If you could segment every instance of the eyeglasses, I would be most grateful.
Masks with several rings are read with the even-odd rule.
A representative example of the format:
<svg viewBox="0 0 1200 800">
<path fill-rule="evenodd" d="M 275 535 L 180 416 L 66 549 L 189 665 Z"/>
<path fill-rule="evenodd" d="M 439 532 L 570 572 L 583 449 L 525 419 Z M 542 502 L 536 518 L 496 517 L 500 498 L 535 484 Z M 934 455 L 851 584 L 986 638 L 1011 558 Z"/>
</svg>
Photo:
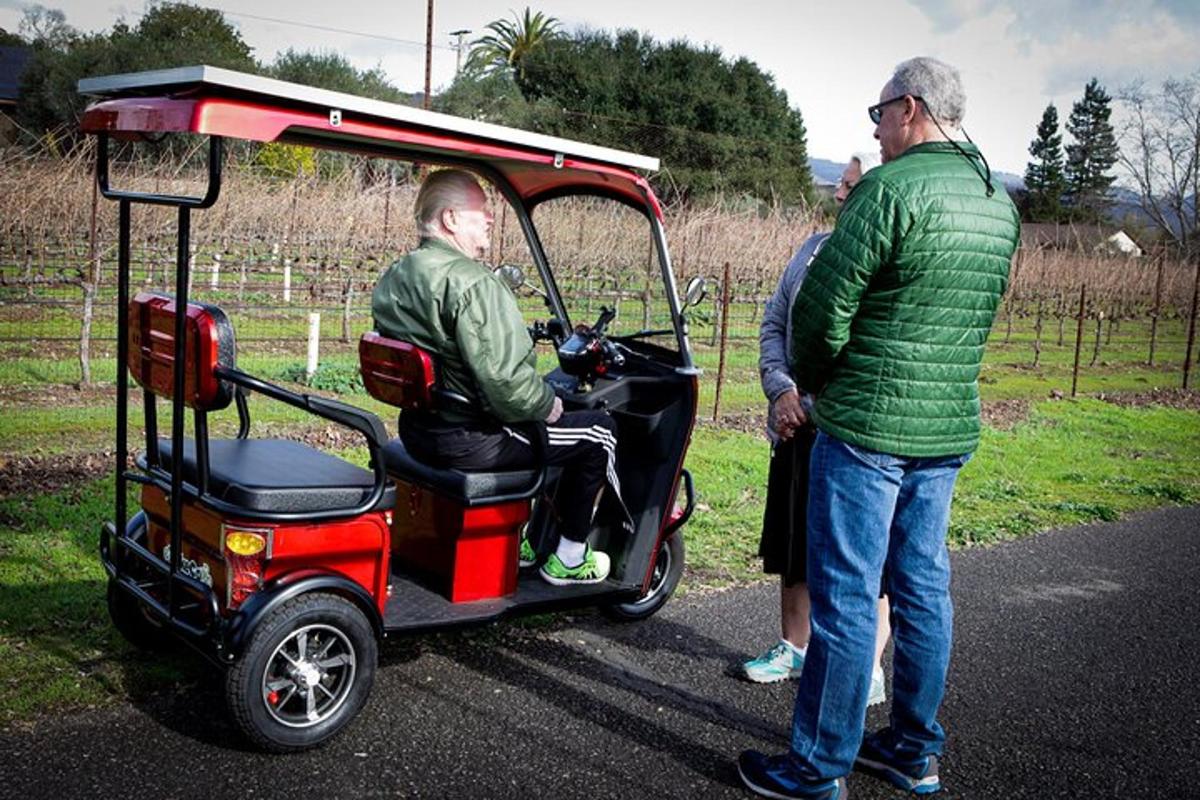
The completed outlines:
<svg viewBox="0 0 1200 800">
<path fill-rule="evenodd" d="M 877 125 L 881 122 L 882 114 L 882 110 L 888 105 L 902 101 L 907 97 L 911 97 L 915 101 L 924 102 L 923 98 L 918 96 L 906 95 L 901 95 L 871 106 L 867 110 L 869 117 L 873 123 Z"/>
</svg>

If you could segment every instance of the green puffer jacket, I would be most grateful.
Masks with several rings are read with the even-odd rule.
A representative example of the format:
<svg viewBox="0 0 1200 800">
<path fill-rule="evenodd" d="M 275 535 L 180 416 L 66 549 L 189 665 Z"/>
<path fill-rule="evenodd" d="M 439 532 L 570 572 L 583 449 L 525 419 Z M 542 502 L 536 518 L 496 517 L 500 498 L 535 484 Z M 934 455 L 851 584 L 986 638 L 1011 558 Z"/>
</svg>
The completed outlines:
<svg viewBox="0 0 1200 800">
<path fill-rule="evenodd" d="M 442 385 L 480 403 L 486 412 L 505 423 L 543 420 L 550 412 L 554 399 L 553 390 L 537 375 L 535 349 L 511 290 L 487 268 L 440 240 L 427 238 L 412 252 L 386 269 L 375 288 L 371 304 L 377 332 L 411 343 L 429 352 L 439 362 Z M 467 416 L 443 410 L 439 416 L 451 422 L 464 422 Z"/>
<path fill-rule="evenodd" d="M 818 395 L 813 417 L 820 430 L 854 445 L 899 456 L 932 457 L 970 453 L 979 445 L 980 406 L 977 380 L 985 344 L 1006 285 L 1019 234 L 1018 214 L 1002 185 L 988 198 L 979 172 L 948 141 L 916 145 L 896 159 L 866 173 L 841 210 L 835 230 L 814 261 L 793 306 L 792 369 L 799 386 Z M 976 147 L 959 143 L 981 169 Z"/>
</svg>

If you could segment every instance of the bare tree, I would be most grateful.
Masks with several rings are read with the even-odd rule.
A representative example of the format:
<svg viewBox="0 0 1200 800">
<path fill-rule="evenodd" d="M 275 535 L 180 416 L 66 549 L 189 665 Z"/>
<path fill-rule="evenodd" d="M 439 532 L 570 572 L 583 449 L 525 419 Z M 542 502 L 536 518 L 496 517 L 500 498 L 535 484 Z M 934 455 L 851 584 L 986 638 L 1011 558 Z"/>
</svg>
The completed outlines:
<svg viewBox="0 0 1200 800">
<path fill-rule="evenodd" d="M 1200 231 L 1200 212 L 1197 202 L 1200 186 L 1200 71 L 1185 79 L 1168 79 L 1156 90 L 1139 83 L 1125 88 L 1118 97 L 1129 117 L 1121 129 L 1119 161 L 1133 179 L 1140 197 L 1140 205 L 1167 241 L 1189 254 L 1197 248 L 1197 236 Z"/>
</svg>

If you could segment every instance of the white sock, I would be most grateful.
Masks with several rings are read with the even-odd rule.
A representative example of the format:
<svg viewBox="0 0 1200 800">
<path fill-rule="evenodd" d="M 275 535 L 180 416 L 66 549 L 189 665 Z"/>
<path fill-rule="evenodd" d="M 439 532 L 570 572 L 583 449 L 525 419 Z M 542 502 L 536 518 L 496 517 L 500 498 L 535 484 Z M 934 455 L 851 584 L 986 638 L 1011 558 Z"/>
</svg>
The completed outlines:
<svg viewBox="0 0 1200 800">
<path fill-rule="evenodd" d="M 566 566 L 570 568 L 576 567 L 583 562 L 586 552 L 587 547 L 586 542 L 576 542 L 561 537 L 556 550 L 556 554 L 561 562 Z"/>
<path fill-rule="evenodd" d="M 799 647 L 794 644 L 785 638 L 781 637 L 781 641 L 798 654 L 805 657 L 807 648 L 805 647 Z"/>
</svg>

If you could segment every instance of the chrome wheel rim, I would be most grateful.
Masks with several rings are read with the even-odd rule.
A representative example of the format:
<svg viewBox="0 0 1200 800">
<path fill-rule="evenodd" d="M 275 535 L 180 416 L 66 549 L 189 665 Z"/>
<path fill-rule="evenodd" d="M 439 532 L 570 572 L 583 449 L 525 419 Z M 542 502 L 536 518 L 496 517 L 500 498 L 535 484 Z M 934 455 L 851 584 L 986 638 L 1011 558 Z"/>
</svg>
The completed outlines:
<svg viewBox="0 0 1200 800">
<path fill-rule="evenodd" d="M 356 652 L 350 640 L 337 628 L 321 623 L 300 628 L 288 635 L 275 649 L 268 660 L 261 684 L 261 701 L 273 719 L 284 726 L 295 728 L 311 727 L 327 720 L 343 705 L 353 685 L 357 669 Z"/>
</svg>

